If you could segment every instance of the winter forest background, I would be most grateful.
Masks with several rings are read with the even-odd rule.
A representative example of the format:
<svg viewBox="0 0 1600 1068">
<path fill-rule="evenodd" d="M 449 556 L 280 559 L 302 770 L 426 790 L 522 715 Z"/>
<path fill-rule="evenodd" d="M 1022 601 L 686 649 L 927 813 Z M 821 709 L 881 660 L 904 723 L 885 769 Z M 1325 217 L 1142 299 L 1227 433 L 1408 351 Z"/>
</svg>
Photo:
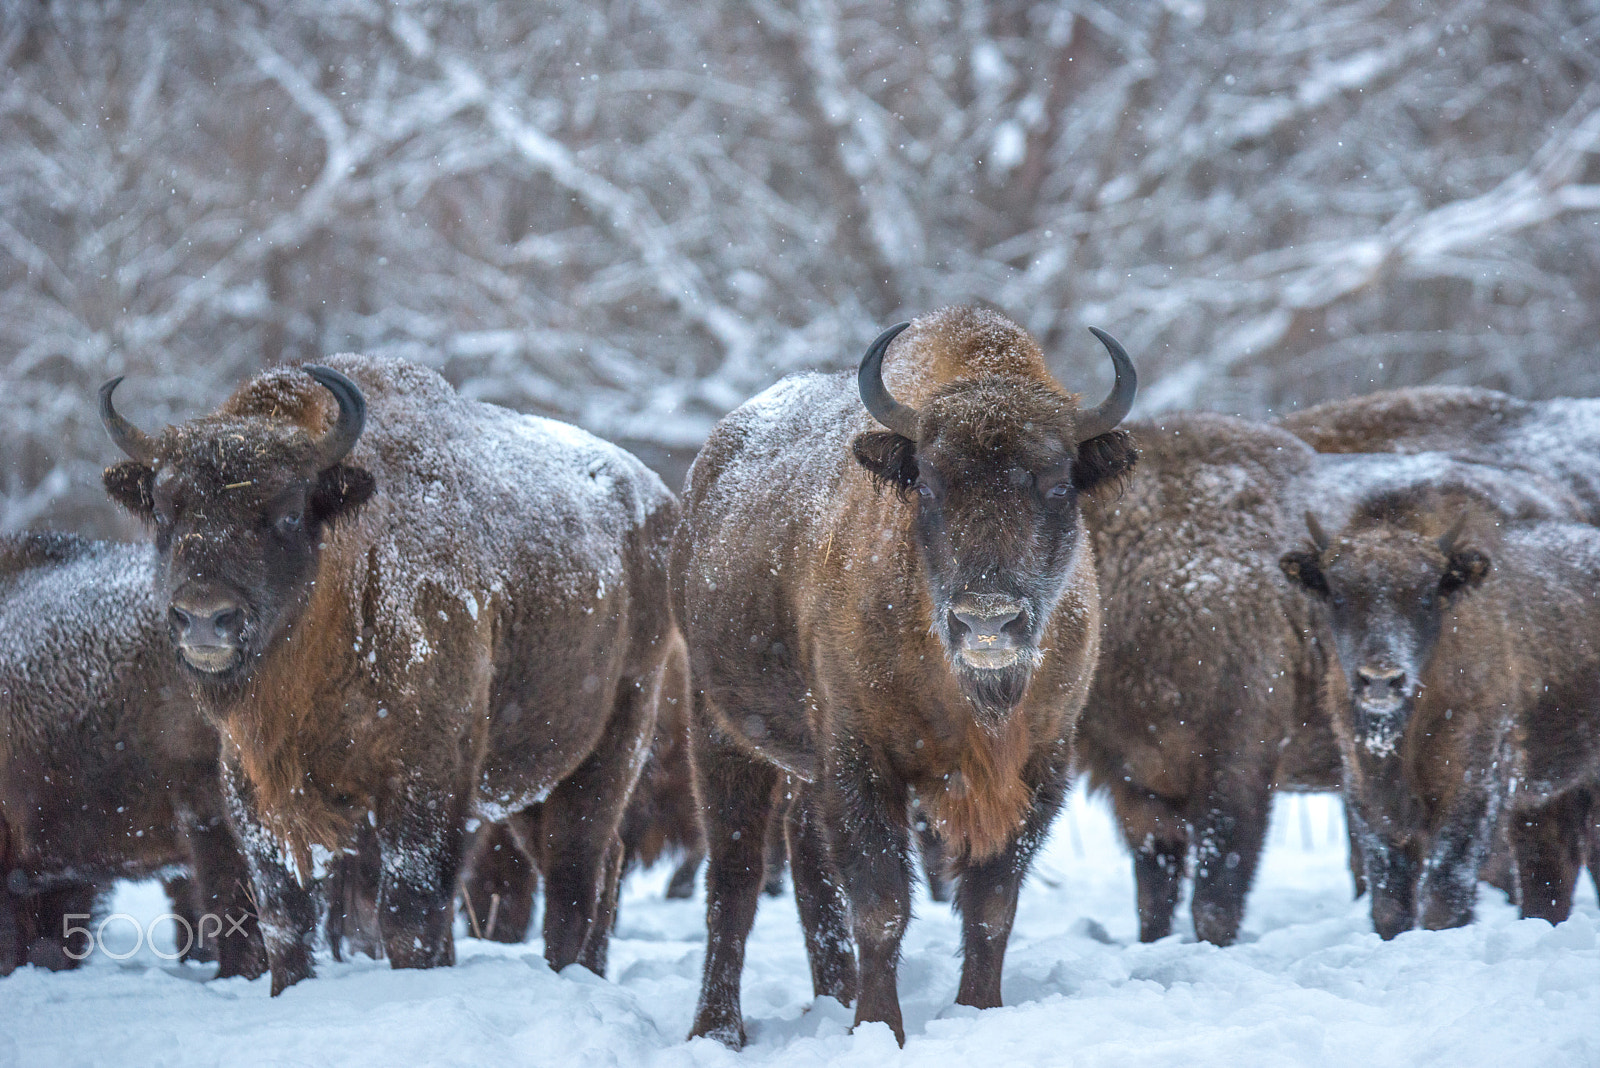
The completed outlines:
<svg viewBox="0 0 1600 1068">
<path fill-rule="evenodd" d="M 722 413 L 793 369 L 851 366 L 880 327 L 950 302 L 986 302 L 1010 314 L 1042 339 L 1064 384 L 1098 395 L 1110 377 L 1085 325 L 1111 329 L 1136 357 L 1144 383 L 1139 412 L 1194 406 L 1258 416 L 1352 392 L 1419 383 L 1483 384 L 1528 397 L 1600 393 L 1600 6 L 1595 0 L 1275 0 L 1271 3 L 724 0 L 162 3 L 0 1 L 0 532 L 35 525 L 132 534 L 99 490 L 98 470 L 114 456 L 91 403 L 104 378 L 126 373 L 118 405 L 147 428 L 207 410 L 255 370 L 350 349 L 395 353 L 435 367 L 471 396 L 572 420 L 638 451 L 676 483 L 699 441 Z"/>
</svg>

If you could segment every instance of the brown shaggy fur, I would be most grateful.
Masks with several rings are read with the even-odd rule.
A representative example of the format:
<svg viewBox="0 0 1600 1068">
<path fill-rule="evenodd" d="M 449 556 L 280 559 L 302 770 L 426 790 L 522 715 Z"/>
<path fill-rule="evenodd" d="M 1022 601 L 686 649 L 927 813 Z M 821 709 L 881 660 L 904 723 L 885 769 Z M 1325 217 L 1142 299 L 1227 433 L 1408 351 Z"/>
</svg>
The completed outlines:
<svg viewBox="0 0 1600 1068">
<path fill-rule="evenodd" d="M 1600 398 L 1567 398 L 1530 402 L 1488 389 L 1456 387 L 1420 387 L 1386 391 L 1327 403 L 1284 416 L 1278 423 L 1323 453 L 1396 453 L 1445 452 L 1461 460 L 1497 466 L 1543 486 L 1547 492 L 1567 495 L 1576 501 L 1573 519 L 1600 525 Z"/>
<path fill-rule="evenodd" d="M 670 492 L 634 457 L 573 428 L 465 400 L 432 371 L 393 360 L 341 355 L 328 363 L 355 382 L 366 397 L 366 428 L 350 455 L 320 470 L 314 444 L 334 423 L 333 395 L 298 369 L 275 369 L 241 386 L 216 414 L 165 430 L 149 465 L 132 459 L 107 471 L 107 491 L 155 524 L 160 589 L 175 608 L 225 599 L 241 620 L 232 660 L 212 675 L 183 651 L 201 705 L 224 734 L 224 775 L 268 929 L 274 993 L 310 974 L 314 907 L 304 884 L 326 854 L 354 847 L 364 827 L 373 828 L 382 862 L 378 897 L 385 955 L 394 967 L 431 967 L 452 962 L 451 924 L 468 816 L 522 820 L 546 866 L 545 954 L 554 968 L 578 961 L 602 973 L 621 852 L 616 833 L 654 723 L 653 697 L 672 631 L 665 587 L 665 554 L 678 511 Z"/>
<path fill-rule="evenodd" d="M 1374 927 L 1386 940 L 1419 924 L 1432 930 L 1472 920 L 1477 873 L 1487 857 L 1500 810 L 1510 808 L 1509 828 L 1523 914 L 1558 922 L 1568 916 L 1574 884 L 1592 831 L 1591 809 L 1600 772 L 1600 604 L 1600 533 L 1587 526 L 1557 522 L 1507 523 L 1492 497 L 1424 484 L 1370 498 L 1325 547 L 1313 545 L 1284 554 L 1282 566 L 1330 619 L 1341 670 L 1328 692 L 1329 712 L 1340 743 L 1348 806 L 1365 855 Z"/>
<path fill-rule="evenodd" d="M 1104 624 L 1099 667 L 1077 734 L 1078 759 L 1096 789 L 1108 791 L 1134 863 L 1141 940 L 1167 936 L 1192 850 L 1195 856 L 1193 916 L 1197 937 L 1225 946 L 1236 938 L 1266 832 L 1272 792 L 1282 788 L 1333 788 L 1338 784 L 1338 756 L 1317 700 L 1325 659 L 1302 598 L 1271 566 L 1281 543 L 1304 529 L 1295 501 L 1299 481 L 1312 476 L 1317 458 L 1308 446 L 1277 428 L 1219 415 L 1182 413 L 1127 426 L 1141 449 L 1141 463 L 1124 493 L 1088 504 L 1087 521 L 1096 534 Z"/>
<path fill-rule="evenodd" d="M 1134 451 L 1120 429 L 1083 442 L 1077 400 L 1051 380 L 1036 342 L 996 313 L 952 307 L 918 320 L 887 349 L 883 378 L 892 395 L 919 411 L 916 441 L 882 429 L 863 409 L 854 375 L 796 376 L 750 401 L 720 423 L 692 467 L 672 565 L 674 603 L 688 643 L 694 691 L 690 742 L 708 847 L 708 953 L 693 1033 L 742 1044 L 739 984 L 745 939 L 760 895 L 768 818 L 785 819 L 790 862 L 816 992 L 857 1004 L 856 1021 L 881 1020 L 903 1037 L 894 966 L 909 911 L 911 799 L 930 813 L 959 885 L 965 956 L 958 1002 L 981 1007 L 999 1005 L 1001 964 L 1021 882 L 1067 787 L 1073 726 L 1088 690 L 1100 635 L 1093 549 L 1079 527 L 1078 499 L 1113 485 L 1133 463 Z M 1010 660 L 983 660 L 965 640 L 956 612 L 1000 611 L 1012 636 Z M 785 775 L 797 784 L 786 807 L 773 800 Z"/>
<path fill-rule="evenodd" d="M 0 538 L 0 975 L 29 960 L 52 967 L 74 967 L 87 946 L 64 938 L 65 913 L 91 911 L 96 897 L 118 878 L 142 878 L 181 869 L 191 873 L 176 904 L 191 922 L 210 914 L 188 956 L 219 961 L 219 976 L 259 976 L 267 963 L 247 896 L 245 862 L 225 821 L 217 773 L 218 737 L 202 718 L 176 672 L 151 586 L 152 562 L 147 548 L 87 542 L 70 535 L 37 533 Z M 241 931 L 221 917 L 245 920 Z"/>
</svg>

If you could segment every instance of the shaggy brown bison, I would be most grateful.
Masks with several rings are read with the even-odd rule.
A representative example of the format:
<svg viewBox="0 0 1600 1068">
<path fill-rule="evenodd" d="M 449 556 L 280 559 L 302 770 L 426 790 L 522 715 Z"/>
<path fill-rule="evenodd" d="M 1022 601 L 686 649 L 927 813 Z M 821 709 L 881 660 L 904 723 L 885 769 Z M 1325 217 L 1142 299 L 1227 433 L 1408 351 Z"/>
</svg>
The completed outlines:
<svg viewBox="0 0 1600 1068">
<path fill-rule="evenodd" d="M 154 525 L 159 593 L 173 644 L 202 707 L 223 732 L 222 776 L 253 874 L 276 992 L 311 974 L 314 907 L 303 882 L 369 824 L 382 862 L 377 900 L 385 954 L 394 967 L 429 967 L 452 962 L 451 920 L 467 817 L 507 818 L 542 802 L 537 828 L 546 875 L 545 954 L 553 968 L 579 961 L 602 972 L 608 939 L 603 904 L 615 887 L 621 851 L 615 832 L 653 729 L 652 692 L 671 628 L 665 585 L 665 551 L 678 513 L 673 496 L 636 458 L 573 427 L 462 399 L 438 374 L 400 361 L 345 355 L 326 368 L 276 369 L 243 384 L 216 413 L 148 436 L 115 413 L 109 382 L 101 391 L 102 420 L 129 459 L 106 470 L 109 494 Z"/>
<path fill-rule="evenodd" d="M 1565 515 L 1572 498 L 1489 465 L 1466 463 L 1441 454 L 1321 456 L 1280 428 L 1216 415 L 1191 412 L 1128 426 L 1142 453 L 1139 467 L 1123 494 L 1085 506 L 1100 565 L 1104 630 L 1099 668 L 1077 732 L 1078 759 L 1093 786 L 1108 791 L 1134 861 L 1141 939 L 1168 935 L 1191 852 L 1194 859 L 1193 918 L 1197 937 L 1223 945 L 1236 938 L 1265 834 L 1273 790 L 1338 786 L 1340 759 L 1320 697 L 1329 667 L 1327 626 L 1272 564 L 1304 527 L 1300 517 L 1308 500 L 1341 517 L 1364 492 L 1426 479 L 1480 493 L 1507 517 Z M 1364 870 L 1354 841 L 1352 865 L 1359 893 L 1364 887 Z"/>
<path fill-rule="evenodd" d="M 1375 929 L 1386 940 L 1418 924 L 1430 929 L 1462 925 L 1472 918 L 1476 882 L 1501 805 L 1511 806 L 1511 840 L 1523 914 L 1559 921 L 1568 915 L 1600 760 L 1600 533 L 1590 527 L 1560 522 L 1505 523 L 1501 511 L 1483 495 L 1430 481 L 1366 496 L 1336 536 L 1329 536 L 1313 513 L 1306 513 L 1312 544 L 1282 556 L 1281 567 L 1326 613 L 1334 634 L 1341 685 L 1330 688 L 1330 712 L 1343 756 L 1347 807 L 1364 851 Z"/>
<path fill-rule="evenodd" d="M 1187 413 L 1126 425 L 1140 451 L 1140 464 L 1123 493 L 1084 506 L 1099 562 L 1103 630 L 1099 667 L 1077 731 L 1078 760 L 1093 788 L 1107 791 L 1133 859 L 1141 940 L 1168 935 L 1192 848 L 1195 860 L 1192 912 L 1197 937 L 1223 946 L 1235 940 L 1266 833 L 1272 792 L 1280 788 L 1337 788 L 1339 764 L 1331 733 L 1316 700 L 1326 660 L 1305 602 L 1271 564 L 1301 523 L 1294 501 L 1301 480 L 1312 475 L 1318 458 L 1308 446 L 1283 430 L 1226 416 Z"/>
<path fill-rule="evenodd" d="M 764 873 L 763 844 L 778 777 L 791 774 L 800 786 L 787 814 L 788 850 L 816 993 L 856 1003 L 856 1021 L 883 1021 L 904 1041 L 895 970 L 910 907 L 912 796 L 931 818 L 959 880 L 965 958 L 957 1001 L 979 1007 L 999 1005 L 1001 966 L 1021 883 L 1067 788 L 1073 727 L 1086 695 L 1100 638 L 1094 552 L 1078 507 L 1081 498 L 1126 476 L 1136 457 L 1118 425 L 1133 400 L 1135 372 L 1119 344 L 1099 333 L 1116 368 L 1116 386 L 1099 408 L 1082 408 L 1050 378 L 1038 346 L 1021 328 L 995 313 L 953 307 L 886 331 L 868 349 L 857 376 L 809 374 L 785 379 L 720 422 L 692 467 L 672 565 L 674 603 L 688 642 L 693 688 L 691 748 L 708 847 L 708 947 L 693 1033 L 741 1045 L 740 974 Z"/>
<path fill-rule="evenodd" d="M 67 936 L 66 916 L 91 913 L 96 895 L 118 878 L 145 878 L 182 867 L 193 874 L 174 903 L 194 926 L 178 942 L 194 957 L 216 956 L 220 976 L 258 976 L 267 965 L 247 896 L 245 862 L 225 817 L 217 776 L 218 740 L 173 670 L 161 606 L 152 592 L 153 563 L 148 548 L 89 542 L 67 534 L 33 533 L 0 538 L 0 975 L 28 961 L 53 967 L 70 967 L 88 951 L 82 935 Z"/>
<path fill-rule="evenodd" d="M 1381 392 L 1324 404 L 1283 416 L 1279 424 L 1323 453 L 1445 452 L 1459 459 L 1493 465 L 1548 483 L 1577 502 L 1573 518 L 1600 525 L 1600 398 L 1565 398 L 1530 403 L 1487 388 L 1420 387 Z"/>
</svg>

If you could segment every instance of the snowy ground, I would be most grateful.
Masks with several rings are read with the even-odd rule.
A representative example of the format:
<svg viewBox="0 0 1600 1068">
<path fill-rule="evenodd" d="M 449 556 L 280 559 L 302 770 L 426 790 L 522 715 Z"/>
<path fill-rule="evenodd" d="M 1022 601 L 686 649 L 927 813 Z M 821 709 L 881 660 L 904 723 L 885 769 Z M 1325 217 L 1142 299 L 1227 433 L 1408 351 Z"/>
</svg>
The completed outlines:
<svg viewBox="0 0 1600 1068">
<path fill-rule="evenodd" d="M 28 968 L 0 981 L 0 1065 L 736 1065 L 1173 1065 L 1548 1066 L 1600 1066 L 1600 908 L 1586 878 L 1573 919 L 1558 927 L 1518 919 L 1501 894 L 1485 887 L 1476 925 L 1452 932 L 1411 932 L 1386 945 L 1371 933 L 1364 902 L 1351 902 L 1340 812 L 1332 797 L 1282 797 L 1240 945 L 1220 950 L 1179 935 L 1150 946 L 1136 943 L 1130 869 L 1100 804 L 1074 800 L 1025 890 L 1007 961 L 1002 1010 L 956 1009 L 958 927 L 950 911 L 920 895 L 899 979 L 909 1041 L 902 1052 L 881 1024 L 849 1034 L 850 1012 L 832 1001 L 813 1002 L 792 899 L 764 899 L 749 949 L 743 999 L 752 1045 L 740 1055 L 707 1041 L 683 1042 L 695 1003 L 704 938 L 700 903 L 663 901 L 664 867 L 634 878 L 627 886 L 608 982 L 576 968 L 550 973 L 536 944 L 501 948 L 461 938 L 457 968 L 431 972 L 391 972 L 385 964 L 319 962 L 320 975 L 271 1000 L 266 980 L 202 982 L 214 968 L 164 963 L 146 946 L 122 963 L 98 954 L 77 974 L 51 974 Z M 158 886 L 144 883 L 119 892 L 115 909 L 147 920 L 166 910 Z M 106 929 L 112 953 L 132 946 L 132 928 L 120 921 Z"/>
</svg>

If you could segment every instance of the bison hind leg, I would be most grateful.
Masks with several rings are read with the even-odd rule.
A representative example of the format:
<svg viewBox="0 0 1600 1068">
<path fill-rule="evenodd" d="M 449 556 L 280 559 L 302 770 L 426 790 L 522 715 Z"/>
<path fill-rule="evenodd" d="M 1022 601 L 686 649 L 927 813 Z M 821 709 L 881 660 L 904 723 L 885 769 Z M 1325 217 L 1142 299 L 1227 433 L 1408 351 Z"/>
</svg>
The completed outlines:
<svg viewBox="0 0 1600 1068">
<path fill-rule="evenodd" d="M 1174 802 L 1130 784 L 1118 783 L 1110 789 L 1113 806 L 1125 840 L 1132 854 L 1141 942 L 1152 942 L 1170 935 L 1186 869 L 1189 839 L 1189 822 Z"/>
<path fill-rule="evenodd" d="M 832 862 L 826 836 L 810 788 L 796 785 L 796 794 L 784 818 L 789 855 L 792 863 L 794 889 L 816 996 L 831 996 L 846 1006 L 855 1003 L 858 978 L 847 899 Z"/>
<path fill-rule="evenodd" d="M 1193 822 L 1196 856 L 1192 910 L 1197 938 L 1224 947 L 1236 940 L 1265 839 L 1271 800 L 1270 786 L 1264 783 L 1242 795 L 1208 798 L 1203 811 Z"/>
<path fill-rule="evenodd" d="M 1573 790 L 1540 809 L 1515 813 L 1511 817 L 1511 835 L 1520 890 L 1522 917 L 1543 918 L 1552 923 L 1560 923 L 1569 917 L 1576 883 L 1583 866 L 1589 820 L 1590 799 L 1586 790 Z"/>
</svg>

